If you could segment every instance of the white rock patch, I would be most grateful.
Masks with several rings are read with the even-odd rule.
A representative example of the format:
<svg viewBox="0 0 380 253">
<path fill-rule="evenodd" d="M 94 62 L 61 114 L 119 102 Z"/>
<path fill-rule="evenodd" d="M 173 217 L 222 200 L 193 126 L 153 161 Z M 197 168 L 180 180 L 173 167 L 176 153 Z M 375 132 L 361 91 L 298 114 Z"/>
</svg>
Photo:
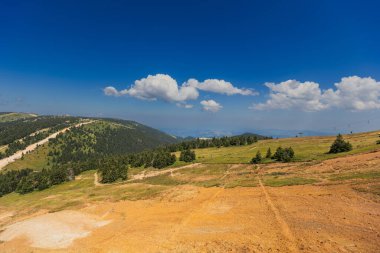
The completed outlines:
<svg viewBox="0 0 380 253">
<path fill-rule="evenodd" d="M 29 239 L 32 247 L 52 249 L 65 248 L 71 245 L 75 239 L 82 238 L 88 236 L 93 229 L 103 226 L 109 223 L 111 221 L 103 221 L 94 216 L 75 211 L 63 211 L 55 213 L 50 213 L 35 217 L 9 225 L 5 229 L 0 235 L 0 241 L 9 241 L 18 237 L 25 236 Z"/>
</svg>

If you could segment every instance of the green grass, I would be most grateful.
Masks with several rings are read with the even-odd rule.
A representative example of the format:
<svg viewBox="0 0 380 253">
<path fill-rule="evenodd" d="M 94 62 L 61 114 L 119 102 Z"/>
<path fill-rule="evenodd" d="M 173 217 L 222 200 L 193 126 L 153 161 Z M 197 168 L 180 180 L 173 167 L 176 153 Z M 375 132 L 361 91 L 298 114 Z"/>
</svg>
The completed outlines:
<svg viewBox="0 0 380 253">
<path fill-rule="evenodd" d="M 247 177 L 243 178 L 238 178 L 230 181 L 226 183 L 225 183 L 224 187 L 227 188 L 244 187 L 257 187 L 258 185 L 258 181 L 257 177 Z"/>
<path fill-rule="evenodd" d="M 181 161 L 179 161 L 178 158 L 174 164 L 167 167 L 168 168 L 173 168 L 180 167 L 191 164 L 192 163 Z"/>
<path fill-rule="evenodd" d="M 47 143 L 45 143 L 45 144 L 39 147 L 32 152 L 24 155 L 24 158 L 19 159 L 14 162 L 7 165 L 3 170 L 3 171 L 12 170 L 18 170 L 26 168 L 29 168 L 38 171 L 42 170 L 44 168 L 50 168 L 50 165 L 48 165 L 48 157 L 47 155 L 50 149 L 49 148 Z"/>
<path fill-rule="evenodd" d="M 87 171 L 81 174 L 79 179 L 61 184 L 42 191 L 36 191 L 23 195 L 16 193 L 8 194 L 0 198 L 0 210 L 7 209 L 15 211 L 21 215 L 35 212 L 42 209 L 46 210 L 50 212 L 54 212 L 66 209 L 74 209 L 82 207 L 86 204 L 93 202 L 104 201 L 111 201 L 148 199 L 156 196 L 168 188 L 167 186 L 159 185 L 135 184 L 129 184 L 121 183 L 94 187 L 94 175 L 95 171 L 91 171 Z"/>
<path fill-rule="evenodd" d="M 203 181 L 195 182 L 190 183 L 196 186 L 203 187 L 209 188 L 207 187 L 218 187 L 223 186 L 223 183 L 221 179 L 220 178 L 216 178 L 214 179 L 207 180 Z"/>
<path fill-rule="evenodd" d="M 186 183 L 186 182 L 175 179 L 173 179 L 170 175 L 170 173 L 166 173 L 168 174 L 159 175 L 154 177 L 150 177 L 142 180 L 140 181 L 139 182 L 147 184 L 156 185 L 160 185 L 173 186 L 182 184 Z"/>
<path fill-rule="evenodd" d="M 277 187 L 287 186 L 298 185 L 312 184 L 318 182 L 318 180 L 309 178 L 293 177 L 284 178 L 272 177 L 266 177 L 268 178 L 264 178 L 264 183 L 266 186 Z"/>
<path fill-rule="evenodd" d="M 359 192 L 365 193 L 369 193 L 373 194 L 378 195 L 380 196 L 380 185 L 378 182 L 377 184 L 369 185 L 368 185 L 364 187 L 354 187 L 353 189 Z"/>
<path fill-rule="evenodd" d="M 199 166 L 182 170 L 181 171 L 182 174 L 191 175 L 214 175 L 212 176 L 218 175 L 222 175 L 227 172 L 227 171 L 230 166 L 229 164 L 204 164 Z"/>
<path fill-rule="evenodd" d="M 366 172 L 361 172 L 351 173 L 347 173 L 336 175 L 332 175 L 330 178 L 330 180 L 335 181 L 347 180 L 356 179 L 373 179 L 380 178 L 380 171 L 370 171 Z"/>
<path fill-rule="evenodd" d="M 327 159 L 365 152 L 377 150 L 380 148 L 376 143 L 378 139 L 378 131 L 372 132 L 348 135 L 344 135 L 345 140 L 350 141 L 353 146 L 353 150 L 349 152 L 334 154 L 327 154 L 332 143 L 335 140 L 336 136 L 315 137 L 290 138 L 262 140 L 251 145 L 243 146 L 236 146 L 217 148 L 196 149 L 196 162 L 207 163 L 216 163 L 220 164 L 225 163 L 249 163 L 251 159 L 255 156 L 258 150 L 264 155 L 265 155 L 268 148 L 272 149 L 272 155 L 279 146 L 286 147 L 292 147 L 295 152 L 295 157 L 294 161 L 321 161 Z M 271 159 L 264 159 L 263 163 L 273 162 Z"/>
</svg>

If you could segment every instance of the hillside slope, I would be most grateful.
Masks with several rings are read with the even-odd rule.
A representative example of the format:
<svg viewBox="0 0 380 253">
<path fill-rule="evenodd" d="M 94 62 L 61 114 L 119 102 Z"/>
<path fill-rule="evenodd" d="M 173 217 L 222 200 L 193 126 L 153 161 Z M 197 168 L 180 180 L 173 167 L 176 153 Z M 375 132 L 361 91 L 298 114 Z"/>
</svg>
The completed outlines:
<svg viewBox="0 0 380 253">
<path fill-rule="evenodd" d="M 35 114 L 29 113 L 25 113 L 7 112 L 0 112 L 0 122 L 8 122 L 22 119 L 33 118 L 38 116 Z"/>
<path fill-rule="evenodd" d="M 65 134 L 59 136 L 48 144 L 54 153 L 59 153 L 60 162 L 70 162 L 79 160 L 83 160 L 83 156 L 114 155 L 127 154 L 134 153 L 154 148 L 164 144 L 176 143 L 177 139 L 160 131 L 146 126 L 133 121 L 110 119 L 96 119 L 93 123 L 79 127 L 71 129 L 71 131 Z"/>
<path fill-rule="evenodd" d="M 9 122 L 4 122 L 0 123 L 0 156 L 7 157 L 33 143 L 36 143 L 40 140 L 66 127 L 74 126 L 80 122 L 92 120 L 91 124 L 75 127 L 64 134 L 59 134 L 55 139 L 44 145 L 34 152 L 26 155 L 20 160 L 8 165 L 5 169 L 15 169 L 30 168 L 34 170 L 40 170 L 49 167 L 59 159 L 59 163 L 64 163 L 81 160 L 85 160 L 90 157 L 135 153 L 145 150 L 154 148 L 158 146 L 177 142 L 176 138 L 160 131 L 133 121 L 103 118 L 90 118 L 47 116 L 39 116 L 32 119 L 22 119 Z"/>
</svg>

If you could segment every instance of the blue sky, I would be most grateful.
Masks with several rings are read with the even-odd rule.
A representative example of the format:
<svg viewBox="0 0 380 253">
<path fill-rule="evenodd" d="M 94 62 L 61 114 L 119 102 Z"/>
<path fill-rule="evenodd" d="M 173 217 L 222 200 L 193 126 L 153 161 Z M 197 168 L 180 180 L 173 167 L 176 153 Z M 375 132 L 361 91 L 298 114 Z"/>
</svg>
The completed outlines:
<svg viewBox="0 0 380 253">
<path fill-rule="evenodd" d="M 11 1 L 2 0 L 0 6 L 0 111 L 25 111 L 46 114 L 63 114 L 116 117 L 135 120 L 172 133 L 181 135 L 213 133 L 229 134 L 250 131 L 273 133 L 278 130 L 333 132 L 362 131 L 380 128 L 380 20 L 379 1 Z M 104 93 L 105 87 L 113 87 L 113 93 Z M 181 88 L 186 86 L 190 94 L 181 93 Z M 196 79 L 196 83 L 190 84 L 189 79 Z M 186 109 L 183 105 L 193 105 Z"/>
</svg>

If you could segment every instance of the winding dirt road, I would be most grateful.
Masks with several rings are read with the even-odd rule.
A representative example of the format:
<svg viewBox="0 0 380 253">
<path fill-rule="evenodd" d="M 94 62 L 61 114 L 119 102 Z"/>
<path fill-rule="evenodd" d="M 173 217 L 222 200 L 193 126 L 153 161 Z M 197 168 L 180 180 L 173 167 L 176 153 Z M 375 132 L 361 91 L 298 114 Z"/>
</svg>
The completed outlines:
<svg viewBox="0 0 380 253">
<path fill-rule="evenodd" d="M 55 138 L 56 138 L 58 134 L 63 133 L 74 127 L 78 127 L 87 124 L 93 123 L 95 121 L 87 121 L 89 122 L 84 122 L 65 128 L 50 135 L 46 138 L 42 140 L 32 144 L 28 146 L 23 150 L 18 151 L 14 154 L 8 157 L 4 158 L 0 160 L 0 169 L 1 171 L 4 167 L 20 158 L 25 154 L 34 150 L 39 146 L 44 144 L 50 140 L 48 139 Z"/>
</svg>

